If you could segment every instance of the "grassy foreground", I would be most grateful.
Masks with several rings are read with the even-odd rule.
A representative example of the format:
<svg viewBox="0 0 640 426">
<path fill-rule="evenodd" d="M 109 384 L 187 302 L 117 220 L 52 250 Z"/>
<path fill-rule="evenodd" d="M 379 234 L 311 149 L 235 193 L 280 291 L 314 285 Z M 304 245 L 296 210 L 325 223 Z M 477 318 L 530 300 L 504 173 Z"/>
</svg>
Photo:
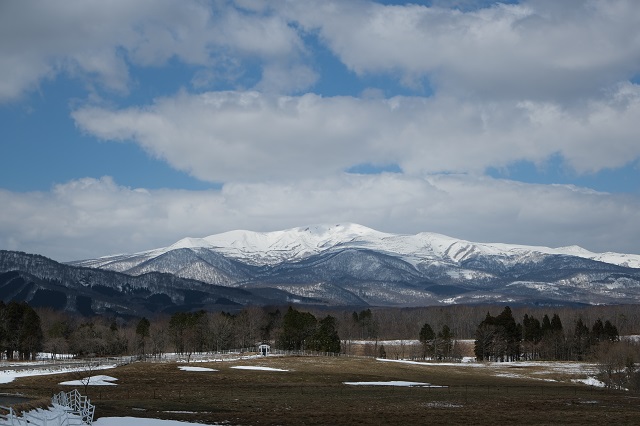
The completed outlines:
<svg viewBox="0 0 640 426">
<path fill-rule="evenodd" d="M 452 424 L 640 424 L 640 399 L 637 394 L 593 388 L 585 385 L 512 377 L 496 377 L 489 368 L 474 368 L 461 366 L 413 365 L 356 358 L 271 357 L 244 361 L 189 364 L 193 366 L 215 368 L 215 372 L 182 371 L 178 367 L 187 364 L 165 363 L 136 363 L 114 369 L 95 371 L 90 374 L 104 374 L 118 378 L 117 386 L 88 387 L 87 394 L 97 407 L 95 416 L 129 416 L 150 417 L 208 423 L 243 424 L 319 425 Z M 34 398 L 46 398 L 59 391 L 73 389 L 58 383 L 88 376 L 85 372 L 21 378 L 11 383 L 0 386 L 0 392 L 19 392 Z M 386 381 L 390 380 L 424 382 L 443 388 L 368 386 L 349 386 L 342 382 Z M 238 370 L 230 367 L 239 365 L 262 366 L 289 370 L 284 372 L 272 371 Z M 527 368 L 517 368 L 520 375 Z"/>
</svg>

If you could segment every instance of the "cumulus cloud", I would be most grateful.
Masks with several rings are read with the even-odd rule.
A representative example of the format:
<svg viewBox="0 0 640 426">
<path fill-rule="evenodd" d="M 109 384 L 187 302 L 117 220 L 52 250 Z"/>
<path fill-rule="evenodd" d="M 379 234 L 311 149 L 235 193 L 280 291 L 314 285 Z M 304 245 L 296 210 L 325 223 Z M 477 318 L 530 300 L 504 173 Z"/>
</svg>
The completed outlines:
<svg viewBox="0 0 640 426">
<path fill-rule="evenodd" d="M 412 233 L 431 231 L 473 241 L 559 246 L 576 243 L 594 251 L 611 250 L 637 252 L 636 242 L 639 237 L 640 201 L 638 197 L 614 195 L 565 186 L 536 185 L 462 175 L 444 175 L 421 178 L 393 174 L 367 175 L 343 174 L 333 177 L 267 185 L 262 183 L 224 185 L 223 190 L 200 191 L 160 190 L 149 191 L 118 186 L 111 178 L 77 180 L 59 185 L 49 192 L 17 193 L 0 190 L 0 201 L 6 214 L 0 216 L 0 246 L 48 255 L 60 260 L 73 260 L 123 252 L 123 248 L 131 252 L 166 246 L 186 236 L 201 237 L 234 229 L 268 231 L 319 223 L 357 222 L 385 232 Z"/>
<path fill-rule="evenodd" d="M 91 84 L 125 94 L 130 86 L 129 65 L 146 66 L 160 66 L 173 57 L 186 64 L 204 67 L 213 70 L 229 61 L 227 57 L 256 59 L 268 66 L 283 58 L 294 64 L 304 48 L 299 36 L 283 18 L 266 12 L 258 14 L 226 4 L 193 0 L 176 1 L 166 0 L 141 0 L 133 2 L 125 0 L 102 1 L 94 0 L 74 0 L 62 2 L 42 2 L 34 0 L 4 2 L 0 16 L 0 73 L 3 77 L 0 83 L 0 102 L 15 100 L 27 91 L 35 89 L 44 78 L 54 78 L 63 73 L 88 80 Z M 295 89 L 301 85 L 298 78 Z"/>
<path fill-rule="evenodd" d="M 544 100 L 570 100 L 596 94 L 601 88 L 635 76 L 640 66 L 640 41 L 637 36 L 640 20 L 636 2 L 632 0 L 584 1 L 560 2 L 541 0 L 524 1 L 517 5 L 494 4 L 485 8 L 463 11 L 457 8 L 428 7 L 415 4 L 387 5 L 364 1 L 326 1 L 321 4 L 311 1 L 288 0 L 281 3 L 283 13 L 310 33 L 317 34 L 350 69 L 359 74 L 383 73 L 402 76 L 406 81 L 413 81 L 420 76 L 427 76 L 438 89 L 463 96 L 476 95 L 481 97 Z"/>
<path fill-rule="evenodd" d="M 559 153 L 576 172 L 583 173 L 622 166 L 640 156 L 637 136 L 640 132 L 640 86 L 629 83 L 618 87 L 605 98 L 570 107 L 551 102 L 509 101 L 482 103 L 441 96 L 427 98 L 399 97 L 388 99 L 341 97 L 323 97 L 311 94 L 287 97 L 253 92 L 211 92 L 195 95 L 180 93 L 173 97 L 157 99 L 152 105 L 115 110 L 89 106 L 78 109 L 72 114 L 78 126 L 87 132 L 105 140 L 133 140 L 154 155 L 165 160 L 174 167 L 204 180 L 222 182 L 237 180 L 247 181 L 299 177 L 316 177 L 343 171 L 358 164 L 398 164 L 404 172 L 416 175 L 438 172 L 463 172 L 482 173 L 487 167 L 501 167 L 517 161 L 541 162 Z"/>
<path fill-rule="evenodd" d="M 518 5 L 491 4 L 478 8 L 427 6 L 414 4 L 388 5 L 362 0 L 317 2 L 308 0 L 244 1 L 229 2 L 186 0 L 179 2 L 168 0 L 111 1 L 75 0 L 58 3 L 25 0 L 3 4 L 0 16 L 0 102 L 15 99 L 47 78 L 53 78 L 62 73 L 83 77 L 112 90 L 126 92 L 129 85 L 129 65 L 158 66 L 173 58 L 211 71 L 228 64 L 231 58 L 258 65 L 268 72 L 256 87 L 291 93 L 309 89 L 317 79 L 305 37 L 315 35 L 350 69 L 359 75 L 384 74 L 397 77 L 410 86 L 428 78 L 431 86 L 455 95 L 547 101 L 569 101 L 595 95 L 602 89 L 635 76 L 640 66 L 640 42 L 636 36 L 640 21 L 635 0 L 621 0 L 558 2 L 543 0 L 524 1 Z M 282 74 L 290 68 L 293 74 Z"/>
</svg>

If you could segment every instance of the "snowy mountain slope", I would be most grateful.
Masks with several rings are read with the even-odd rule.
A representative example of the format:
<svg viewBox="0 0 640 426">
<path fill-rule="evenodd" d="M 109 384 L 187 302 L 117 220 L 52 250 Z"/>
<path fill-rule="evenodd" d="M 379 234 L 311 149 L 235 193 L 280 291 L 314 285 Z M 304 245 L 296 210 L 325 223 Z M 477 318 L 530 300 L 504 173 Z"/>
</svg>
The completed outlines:
<svg viewBox="0 0 640 426">
<path fill-rule="evenodd" d="M 160 272 L 173 274 L 183 278 L 193 278 L 202 281 L 215 284 L 229 286 L 238 281 L 247 279 L 251 276 L 250 267 L 239 263 L 215 252 L 201 248 L 180 248 L 165 252 L 156 257 L 151 257 L 124 271 L 131 275 L 139 275 L 151 272 Z"/>
<path fill-rule="evenodd" d="M 334 304 L 373 304 L 406 305 L 511 301 L 554 300 L 581 303 L 613 303 L 617 300 L 640 301 L 640 255 L 612 253 L 593 253 L 576 246 L 555 248 L 502 244 L 475 243 L 428 232 L 411 235 L 383 233 L 360 225 L 359 224 L 318 225 L 273 232 L 232 231 L 201 238 L 185 238 L 170 246 L 131 255 L 118 255 L 72 263 L 78 266 L 98 268 L 138 275 L 154 272 L 170 273 L 180 277 L 228 287 L 280 291 L 311 303 Z"/>
<path fill-rule="evenodd" d="M 360 225 L 347 223 L 334 225 L 318 225 L 271 232 L 257 232 L 241 230 L 232 231 L 201 238 L 185 238 L 170 246 L 131 255 L 117 255 L 72 263 L 77 265 L 122 271 L 131 269 L 140 263 L 178 249 L 206 249 L 251 265 L 262 266 L 301 260 L 328 251 L 350 248 L 366 249 L 392 255 L 414 265 L 419 263 L 440 261 L 449 264 L 459 264 L 468 259 L 484 256 L 495 258 L 504 264 L 512 264 L 524 261 L 536 261 L 550 255 L 563 255 L 582 258 L 632 268 L 640 268 L 640 255 L 612 253 L 594 253 L 576 246 L 556 248 L 496 243 L 476 243 L 427 232 L 411 235 L 383 233 Z"/>
</svg>

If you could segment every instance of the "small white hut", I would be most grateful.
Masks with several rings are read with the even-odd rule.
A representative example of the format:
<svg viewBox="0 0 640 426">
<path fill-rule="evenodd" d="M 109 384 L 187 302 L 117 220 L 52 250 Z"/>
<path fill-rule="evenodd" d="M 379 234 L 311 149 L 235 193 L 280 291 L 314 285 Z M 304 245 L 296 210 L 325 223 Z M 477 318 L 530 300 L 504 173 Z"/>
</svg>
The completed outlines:
<svg viewBox="0 0 640 426">
<path fill-rule="evenodd" d="M 260 344 L 258 347 L 258 351 L 261 356 L 268 356 L 270 352 L 271 347 L 267 344 Z"/>
</svg>

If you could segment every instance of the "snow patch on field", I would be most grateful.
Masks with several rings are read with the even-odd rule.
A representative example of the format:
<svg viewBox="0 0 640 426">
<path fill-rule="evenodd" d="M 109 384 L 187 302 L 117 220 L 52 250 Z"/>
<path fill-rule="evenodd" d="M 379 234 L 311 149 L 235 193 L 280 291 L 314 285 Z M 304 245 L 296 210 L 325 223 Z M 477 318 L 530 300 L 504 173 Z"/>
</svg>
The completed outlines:
<svg viewBox="0 0 640 426">
<path fill-rule="evenodd" d="M 214 372 L 219 370 L 203 367 L 183 366 L 179 366 L 178 368 L 183 371 L 205 372 Z"/>
<path fill-rule="evenodd" d="M 202 423 L 195 423 L 170 420 L 163 420 L 147 418 L 125 417 L 103 417 L 93 422 L 93 426 L 121 426 L 125 425 L 130 426 L 202 426 Z"/>
<path fill-rule="evenodd" d="M 383 362 L 391 362 L 423 366 L 437 368 L 451 366 L 463 368 L 482 368 L 497 377 L 502 377 L 522 379 L 532 379 L 552 382 L 563 381 L 567 381 L 583 383 L 591 386 L 604 387 L 604 383 L 592 377 L 597 374 L 597 365 L 592 363 L 570 362 L 528 361 L 500 362 L 463 362 L 459 363 L 445 362 L 412 361 L 408 360 L 394 360 L 377 358 L 377 360 Z M 551 379 L 549 375 L 556 375 Z"/>
<path fill-rule="evenodd" d="M 457 404 L 449 402 L 429 402 L 421 405 L 428 408 L 461 408 L 464 406 L 461 404 Z"/>
<path fill-rule="evenodd" d="M 66 381 L 58 384 L 60 385 L 83 386 L 85 385 L 94 386 L 116 386 L 117 384 L 111 382 L 119 380 L 118 379 L 110 376 L 102 375 L 96 375 L 98 376 L 93 376 L 79 380 Z"/>
<path fill-rule="evenodd" d="M 377 361 L 386 362 L 390 362 L 408 364 L 428 366 L 459 366 L 463 365 L 466 366 L 481 366 L 482 364 L 471 363 L 467 363 L 463 364 L 462 363 L 442 362 L 413 361 L 407 360 L 397 360 L 381 358 L 377 358 Z"/>
<path fill-rule="evenodd" d="M 585 379 L 575 379 L 571 381 L 578 383 L 583 383 L 590 386 L 601 387 L 606 387 L 605 383 L 593 377 L 589 377 Z"/>
<path fill-rule="evenodd" d="M 246 355 L 228 356 L 227 354 L 216 356 L 217 355 L 205 356 L 192 356 L 190 360 L 180 358 L 175 354 L 168 354 L 163 357 L 164 360 L 168 361 L 172 360 L 178 363 L 201 363 L 224 362 L 228 362 L 246 360 L 250 360 L 254 359 L 263 358 L 263 355 Z"/>
<path fill-rule="evenodd" d="M 427 387 L 440 388 L 446 386 L 440 386 L 432 385 L 429 383 L 420 382 L 402 381 L 373 381 L 369 382 L 342 382 L 346 385 L 361 386 L 385 386 L 408 387 Z"/>
<path fill-rule="evenodd" d="M 274 368 L 269 367 L 253 366 L 232 366 L 231 368 L 235 369 L 244 370 L 249 370 L 270 371 L 274 371 L 285 372 L 290 370 Z"/>
<path fill-rule="evenodd" d="M 87 371 L 87 366 L 75 367 L 70 367 L 66 366 L 60 367 L 53 366 L 48 368 L 17 370 L 8 370 L 0 371 L 0 384 L 4 384 L 12 382 L 17 378 L 43 375 L 62 374 L 73 372 L 78 372 Z M 100 370 L 114 368 L 117 366 L 115 365 L 106 365 L 91 367 L 92 370 Z"/>
</svg>

